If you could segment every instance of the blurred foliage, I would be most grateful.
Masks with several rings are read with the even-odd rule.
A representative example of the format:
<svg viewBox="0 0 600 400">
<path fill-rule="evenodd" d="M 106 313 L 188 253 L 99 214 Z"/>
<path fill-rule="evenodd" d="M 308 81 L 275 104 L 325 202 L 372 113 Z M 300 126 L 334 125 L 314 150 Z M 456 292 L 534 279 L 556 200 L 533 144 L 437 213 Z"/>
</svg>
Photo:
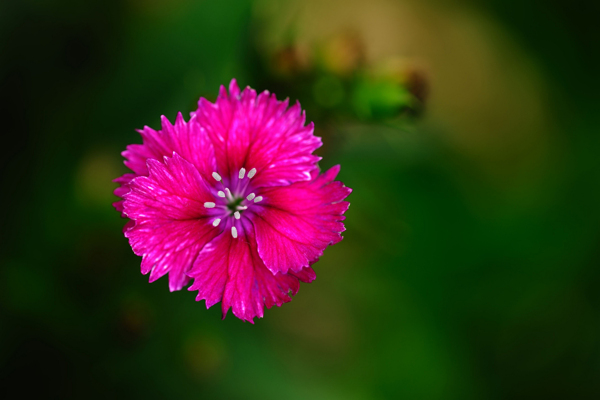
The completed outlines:
<svg viewBox="0 0 600 400">
<path fill-rule="evenodd" d="M 0 266 L 0 391 L 5 399 L 41 395 L 51 398 L 134 398 L 297 399 L 597 399 L 600 395 L 600 251 L 599 101 L 597 3 L 581 1 L 345 1 L 106 1 L 24 1 L 0 2 L 0 76 L 5 103 Z M 219 86 L 232 79 L 301 102 L 324 140 L 322 168 L 341 163 L 340 179 L 353 190 L 344 241 L 328 250 L 316 266 L 318 280 L 302 287 L 291 303 L 269 311 L 253 326 L 229 316 L 222 322 L 218 305 L 207 311 L 188 291 L 169 293 L 165 279 L 149 285 L 121 230 L 124 222 L 112 208 L 113 178 L 127 171 L 119 154 L 127 144 L 141 141 L 134 128 L 159 126 L 159 116 L 192 111 L 199 96 L 215 99 Z"/>
</svg>

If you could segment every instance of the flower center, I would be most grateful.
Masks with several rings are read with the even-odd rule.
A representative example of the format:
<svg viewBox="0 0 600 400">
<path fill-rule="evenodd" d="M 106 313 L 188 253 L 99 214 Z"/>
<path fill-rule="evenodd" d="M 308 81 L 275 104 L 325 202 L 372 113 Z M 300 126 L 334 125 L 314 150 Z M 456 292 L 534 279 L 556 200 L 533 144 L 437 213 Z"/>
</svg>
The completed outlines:
<svg viewBox="0 0 600 400">
<path fill-rule="evenodd" d="M 231 233 L 234 238 L 238 238 L 238 230 L 242 228 L 239 221 L 243 212 L 249 208 L 252 204 L 262 201 L 262 196 L 257 196 L 252 192 L 246 195 L 251 187 L 250 180 L 257 172 L 254 167 L 246 174 L 245 168 L 241 168 L 238 174 L 229 179 L 225 182 L 221 176 L 216 172 L 212 172 L 212 176 L 217 182 L 217 186 L 221 185 L 221 190 L 216 191 L 215 202 L 205 202 L 204 207 L 210 209 L 209 215 L 216 218 L 211 219 L 211 224 L 215 227 L 219 226 L 223 220 L 227 227 L 231 226 Z"/>
<path fill-rule="evenodd" d="M 244 199 L 242 196 L 241 198 L 237 198 L 235 199 L 231 202 L 227 204 L 227 207 L 231 212 L 232 213 L 239 211 L 239 209 L 238 207 L 240 206 Z"/>
</svg>

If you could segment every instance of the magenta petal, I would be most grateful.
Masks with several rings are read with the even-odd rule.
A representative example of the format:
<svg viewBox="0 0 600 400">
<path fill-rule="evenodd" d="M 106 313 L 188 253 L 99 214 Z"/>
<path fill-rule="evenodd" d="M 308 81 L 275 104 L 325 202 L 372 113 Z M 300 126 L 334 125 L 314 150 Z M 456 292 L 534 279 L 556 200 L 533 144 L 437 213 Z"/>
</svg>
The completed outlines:
<svg viewBox="0 0 600 400">
<path fill-rule="evenodd" d="M 342 215 L 349 208 L 349 203 L 343 200 L 351 193 L 351 189 L 346 187 L 340 182 L 334 180 L 339 171 L 339 166 L 335 166 L 320 176 L 314 171 L 310 182 L 298 182 L 289 186 L 268 188 L 260 192 L 264 199 L 256 213 L 257 217 L 253 221 L 259 253 L 266 266 L 274 273 L 281 272 L 286 274 L 289 270 L 297 272 L 308 266 L 322 255 L 323 251 L 328 245 L 338 243 L 342 238 L 340 234 L 345 230 L 342 221 L 346 218 Z"/>
<path fill-rule="evenodd" d="M 212 144 L 206 133 L 199 125 L 193 116 L 187 124 L 180 112 L 173 126 L 165 116 L 161 116 L 162 130 L 156 131 L 146 126 L 143 130 L 138 131 L 143 139 L 143 144 L 131 144 L 122 154 L 125 158 L 125 165 L 135 172 L 127 174 L 114 180 L 121 185 L 114 191 L 115 195 L 122 198 L 129 190 L 128 185 L 131 180 L 137 176 L 148 176 L 147 160 L 152 159 L 161 161 L 166 156 L 171 157 L 175 152 L 193 164 L 205 179 L 209 179 L 216 166 Z M 123 201 L 118 201 L 112 204 L 123 215 Z"/>
<path fill-rule="evenodd" d="M 310 180 L 310 172 L 321 158 L 312 154 L 314 150 L 321 146 L 321 139 L 313 135 L 313 124 L 305 125 L 305 116 L 298 103 L 288 109 L 288 100 L 281 102 L 266 91 L 257 96 L 256 92 L 248 87 L 240 93 L 236 80 L 231 80 L 229 95 L 223 86 L 214 105 L 201 97 L 195 115 L 199 123 L 206 131 L 213 143 L 219 173 L 228 177 L 238 173 L 239 169 L 243 167 L 247 170 L 254 168 L 258 171 L 253 179 L 254 187 L 286 185 L 292 182 Z"/>
<path fill-rule="evenodd" d="M 137 174 L 144 176 L 148 174 L 146 163 L 148 159 L 162 160 L 164 156 L 171 157 L 174 151 L 197 167 L 199 172 L 207 179 L 215 169 L 216 165 L 212 143 L 206 134 L 193 117 L 186 123 L 181 113 L 179 113 L 173 126 L 165 116 L 161 116 L 162 129 L 158 131 L 148 127 L 138 131 L 143 139 L 143 144 L 130 144 L 122 154 L 126 158 L 125 165 Z"/>
<path fill-rule="evenodd" d="M 192 265 L 198 254 L 207 242 L 214 238 L 218 231 L 203 219 L 198 220 L 191 220 L 164 222 L 154 221 L 137 221 L 136 225 L 126 231 L 125 235 L 129 240 L 135 254 L 143 257 L 140 271 L 144 274 L 150 273 L 150 283 L 169 273 L 169 287 L 171 291 L 179 290 L 189 281 L 186 273 Z"/>
<path fill-rule="evenodd" d="M 290 271 L 289 270 L 288 275 L 292 275 L 296 277 L 301 281 L 306 283 L 310 283 L 314 281 L 316 278 L 316 274 L 314 270 L 313 270 L 311 266 L 303 268 L 300 272 L 296 272 Z"/>
<path fill-rule="evenodd" d="M 221 300 L 224 319 L 230 307 L 236 317 L 253 323 L 253 317 L 263 318 L 264 305 L 269 308 L 275 305 L 280 306 L 284 303 L 291 301 L 291 295 L 296 294 L 299 288 L 299 280 L 307 282 L 314 280 L 314 272 L 311 267 L 297 274 L 273 274 L 265 267 L 256 250 L 256 240 L 250 237 L 233 239 L 229 232 L 225 232 L 204 247 L 188 274 L 194 281 L 188 290 L 198 290 L 196 301 L 206 300 L 207 309 Z"/>
<path fill-rule="evenodd" d="M 175 153 L 172 159 L 165 156 L 165 164 L 155 160 L 148 160 L 149 176 L 141 176 L 132 180 L 130 184 L 130 192 L 125 195 L 124 211 L 126 216 L 137 221 L 153 218 L 158 219 L 187 219 L 207 216 L 207 210 L 203 203 L 212 201 L 213 197 L 208 186 L 194 166 Z"/>
<path fill-rule="evenodd" d="M 149 177 L 136 177 L 129 183 L 130 191 L 124 195 L 124 214 L 136 223 L 124 232 L 129 241 L 135 254 L 142 256 L 142 273 L 146 274 L 150 272 L 150 281 L 154 281 L 169 272 L 169 284 L 171 291 L 181 289 L 188 281 L 186 274 L 203 246 L 221 231 L 211 225 L 204 202 L 212 200 L 212 196 L 201 176 L 194 166 L 175 153 L 173 158 L 165 158 L 164 164 L 156 160 L 148 160 Z"/>
<path fill-rule="evenodd" d="M 170 154 L 164 154 L 170 156 L 174 151 L 188 161 L 193 164 L 205 179 L 210 179 L 212 172 L 216 171 L 216 163 L 212 143 L 205 131 L 198 123 L 193 115 L 188 123 L 185 122 L 180 112 L 176 118 L 175 126 L 171 124 L 166 117 L 162 116 L 162 133 L 165 138 L 169 138 L 170 148 L 172 149 Z"/>
<path fill-rule="evenodd" d="M 123 198 L 125 194 L 129 192 L 129 184 L 131 180 L 137 176 L 137 174 L 127 173 L 113 180 L 113 182 L 118 183 L 120 186 L 115 189 L 113 193 L 118 197 Z M 113 203 L 113 207 L 120 212 L 123 217 L 125 217 L 123 210 L 123 199 Z"/>
</svg>

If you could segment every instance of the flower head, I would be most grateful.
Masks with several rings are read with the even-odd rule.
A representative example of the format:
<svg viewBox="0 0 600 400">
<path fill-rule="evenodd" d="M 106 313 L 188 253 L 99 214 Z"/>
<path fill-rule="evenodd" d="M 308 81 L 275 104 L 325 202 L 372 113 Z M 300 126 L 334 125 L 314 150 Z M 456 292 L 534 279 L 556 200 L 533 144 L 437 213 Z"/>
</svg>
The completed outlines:
<svg viewBox="0 0 600 400">
<path fill-rule="evenodd" d="M 322 144 L 314 135 L 312 123 L 307 125 L 299 104 L 289 107 L 287 101 L 280 102 L 266 91 L 258 95 L 250 87 L 241 92 L 233 79 L 227 92 L 222 86 L 215 104 L 201 98 L 188 123 L 179 113 L 174 125 L 162 116 L 162 130 L 156 131 L 148 127 L 140 131 L 144 144 L 129 145 L 124 153 L 125 163 L 133 172 L 114 180 L 121 185 L 114 193 L 123 199 L 115 203 L 115 208 L 130 220 L 123 229 L 135 254 L 142 256 L 141 273 L 150 273 L 150 282 L 168 274 L 170 291 L 179 290 L 194 278 L 189 290 L 198 291 L 197 300 L 205 300 L 208 307 L 222 301 L 223 318 L 230 307 L 237 318 L 253 322 L 253 317 L 262 317 L 264 306 L 282 305 L 298 292 L 300 281 L 310 282 L 316 278 L 312 267 L 328 245 L 338 243 L 342 238 L 344 214 L 350 204 L 344 200 L 352 190 L 335 180 L 339 165 L 320 175 L 316 164 L 321 159 L 311 153 Z"/>
</svg>

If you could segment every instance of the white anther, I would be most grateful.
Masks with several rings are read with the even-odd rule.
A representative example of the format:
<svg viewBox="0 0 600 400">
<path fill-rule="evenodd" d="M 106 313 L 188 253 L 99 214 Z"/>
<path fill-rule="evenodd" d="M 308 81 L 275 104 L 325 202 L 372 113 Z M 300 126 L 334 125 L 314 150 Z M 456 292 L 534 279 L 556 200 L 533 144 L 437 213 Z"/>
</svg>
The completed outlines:
<svg viewBox="0 0 600 400">
<path fill-rule="evenodd" d="M 237 238 L 237 236 L 238 236 L 236 227 L 232 227 L 231 229 L 231 233 L 233 237 L 233 238 Z"/>
<path fill-rule="evenodd" d="M 217 172 L 213 172 L 212 174 L 213 178 L 217 181 L 221 181 L 221 177 Z"/>
<path fill-rule="evenodd" d="M 247 196 L 247 200 L 250 201 L 255 198 L 255 194 L 253 193 L 252 193 Z"/>
<path fill-rule="evenodd" d="M 248 173 L 248 177 L 249 179 L 253 177 L 256 173 L 256 168 L 252 168 Z"/>
<path fill-rule="evenodd" d="M 240 205 L 235 209 L 240 210 L 245 210 L 249 207 L 246 206 L 243 206 Z"/>
<path fill-rule="evenodd" d="M 245 175 L 246 171 L 245 168 L 241 168 L 239 172 L 239 179 L 243 179 Z"/>
<path fill-rule="evenodd" d="M 227 188 L 225 188 L 225 193 L 229 199 L 230 197 L 231 199 L 232 195 L 229 189 Z"/>
<path fill-rule="evenodd" d="M 222 220 L 218 218 L 214 220 L 212 224 L 214 227 L 218 226 L 221 221 Z"/>
<path fill-rule="evenodd" d="M 204 205 L 204 207 L 209 208 L 213 208 L 215 207 L 215 203 L 213 202 L 205 202 Z"/>
<path fill-rule="evenodd" d="M 225 197 L 225 193 L 222 191 L 218 191 L 217 195 L 220 197 L 224 198 Z"/>
<path fill-rule="evenodd" d="M 240 214 L 237 210 L 235 213 L 234 211 L 234 217 L 239 220 L 240 218 Z"/>
<path fill-rule="evenodd" d="M 261 201 L 262 201 L 263 197 L 261 196 L 257 196 L 254 200 L 255 203 L 257 203 Z"/>
</svg>

